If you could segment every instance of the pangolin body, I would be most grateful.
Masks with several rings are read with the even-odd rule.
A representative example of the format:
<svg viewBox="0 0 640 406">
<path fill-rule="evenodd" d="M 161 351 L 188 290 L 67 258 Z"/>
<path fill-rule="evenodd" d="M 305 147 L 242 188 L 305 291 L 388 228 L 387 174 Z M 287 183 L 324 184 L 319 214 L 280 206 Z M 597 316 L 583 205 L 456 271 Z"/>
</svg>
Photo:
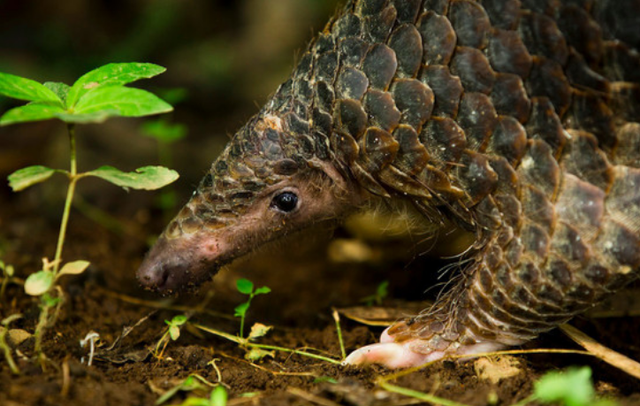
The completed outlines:
<svg viewBox="0 0 640 406">
<path fill-rule="evenodd" d="M 525 342 L 578 314 L 635 278 L 640 270 L 640 55 L 640 0 L 350 0 L 307 48 L 293 73 L 268 102 L 232 139 L 184 208 L 169 225 L 138 271 L 139 281 L 148 287 L 165 292 L 199 284 L 213 275 L 218 266 L 252 250 L 256 246 L 319 221 L 339 218 L 374 201 L 406 200 L 436 223 L 445 216 L 477 236 L 461 279 L 429 310 L 389 327 L 379 343 L 355 351 L 346 361 L 354 363 L 377 362 L 394 368 L 415 365 L 450 353 L 470 354 Z"/>
</svg>

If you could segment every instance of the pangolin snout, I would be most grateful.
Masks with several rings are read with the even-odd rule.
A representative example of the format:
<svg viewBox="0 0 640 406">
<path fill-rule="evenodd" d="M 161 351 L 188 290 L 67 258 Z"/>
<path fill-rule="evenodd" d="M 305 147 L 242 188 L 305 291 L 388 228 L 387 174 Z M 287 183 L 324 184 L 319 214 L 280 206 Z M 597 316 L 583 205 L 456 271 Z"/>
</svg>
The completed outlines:
<svg viewBox="0 0 640 406">
<path fill-rule="evenodd" d="M 211 278 L 215 271 L 214 261 L 204 257 L 194 248 L 197 244 L 187 244 L 180 239 L 171 240 L 161 237 L 146 256 L 138 270 L 136 275 L 139 282 L 144 288 L 166 294 L 172 293 L 194 287 Z"/>
</svg>

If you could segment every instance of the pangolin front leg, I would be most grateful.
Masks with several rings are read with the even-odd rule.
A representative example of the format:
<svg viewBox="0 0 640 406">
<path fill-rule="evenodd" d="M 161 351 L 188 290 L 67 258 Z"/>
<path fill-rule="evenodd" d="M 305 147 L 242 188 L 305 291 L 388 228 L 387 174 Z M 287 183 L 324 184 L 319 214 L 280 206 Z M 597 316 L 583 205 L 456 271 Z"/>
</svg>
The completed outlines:
<svg viewBox="0 0 640 406">
<path fill-rule="evenodd" d="M 640 60 L 640 34 L 632 17 L 640 14 L 640 3 L 634 0 L 567 1 L 488 0 L 350 0 L 311 44 L 290 77 L 255 117 L 237 133 L 205 177 L 189 203 L 169 225 L 137 273 L 142 285 L 165 292 L 196 285 L 212 276 L 218 266 L 251 251 L 256 246 L 321 221 L 333 221 L 380 200 L 407 200 L 437 224 L 444 215 L 477 236 L 458 282 L 433 307 L 386 330 L 379 343 L 357 350 L 346 359 L 351 363 L 379 363 L 392 367 L 412 366 L 450 354 L 471 354 L 526 342 L 578 314 L 637 277 L 640 267 Z"/>
</svg>

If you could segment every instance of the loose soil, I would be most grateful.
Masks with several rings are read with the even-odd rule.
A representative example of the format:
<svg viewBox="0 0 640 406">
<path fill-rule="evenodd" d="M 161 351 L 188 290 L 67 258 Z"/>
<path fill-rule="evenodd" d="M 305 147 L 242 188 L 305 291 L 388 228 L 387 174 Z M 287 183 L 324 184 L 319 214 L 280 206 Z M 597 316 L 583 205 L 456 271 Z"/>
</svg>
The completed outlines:
<svg viewBox="0 0 640 406">
<path fill-rule="evenodd" d="M 14 377 L 5 363 L 0 364 L 0 405 L 151 405 L 166 391 L 194 373 L 213 383 L 222 383 L 229 390 L 230 404 L 300 405 L 312 404 L 371 405 L 411 404 L 408 398 L 380 390 L 374 380 L 392 372 L 379 367 L 361 368 L 338 366 L 306 357 L 279 352 L 254 364 L 244 359 L 245 351 L 234 343 L 187 326 L 177 341 L 169 343 L 162 355 L 151 353 L 166 328 L 165 321 L 178 314 L 190 314 L 192 323 L 202 324 L 234 334 L 238 333 L 238 319 L 233 317 L 233 308 L 244 299 L 233 287 L 239 277 L 249 277 L 259 286 L 268 285 L 274 292 L 254 299 L 247 325 L 257 321 L 275 327 L 261 342 L 296 349 L 313 348 L 333 358 L 341 357 L 331 307 L 359 306 L 361 298 L 371 294 L 382 280 L 389 279 L 392 298 L 420 298 L 422 289 L 432 283 L 424 269 L 434 266 L 434 259 L 413 260 L 408 268 L 397 256 L 385 255 L 384 247 L 394 242 L 366 242 L 373 251 L 381 253 L 377 260 L 360 263 L 335 263 L 326 253 L 331 237 L 349 237 L 347 230 L 315 230 L 295 236 L 224 270 L 198 292 L 163 299 L 140 289 L 133 275 L 148 247 L 147 240 L 162 228 L 161 213 L 152 207 L 149 197 L 133 192 L 128 195 L 113 188 L 98 205 L 104 204 L 127 231 L 115 234 L 86 217 L 81 210 L 74 211 L 64 256 L 67 260 L 86 259 L 93 263 L 84 275 L 64 279 L 65 300 L 56 323 L 45 332 L 44 351 L 48 359 L 42 366 L 34 360 L 32 337 L 19 344 L 13 353 L 22 374 Z M 599 361 L 586 356 L 533 354 L 498 360 L 457 362 L 444 361 L 399 379 L 394 383 L 470 405 L 510 405 L 531 394 L 533 384 L 545 371 L 586 364 L 593 369 L 596 388 L 601 395 L 616 397 L 624 404 L 640 404 L 639 381 Z M 15 195 L 2 188 L 0 215 L 2 258 L 16 267 L 19 279 L 38 269 L 40 258 L 54 251 L 57 202 L 45 207 L 43 202 L 58 201 L 63 190 L 46 191 L 47 187 Z M 573 323 L 610 347 L 640 360 L 637 338 L 640 327 L 638 319 L 620 317 L 607 319 L 580 318 Z M 11 283 L 1 303 L 1 317 L 19 313 L 24 316 L 11 327 L 33 333 L 39 312 L 37 301 L 23 294 L 22 286 Z M 370 328 L 342 318 L 342 327 L 347 352 L 374 341 L 382 329 Z M 558 332 L 548 333 L 525 348 L 577 348 Z M 87 367 L 88 349 L 79 346 L 79 340 L 92 330 L 100 335 L 96 359 Z M 188 395 L 182 391 L 168 402 L 177 405 Z M 209 390 L 190 392 L 189 396 L 206 396 Z M 130 333 L 122 338 L 124 329 L 133 327 Z"/>
</svg>

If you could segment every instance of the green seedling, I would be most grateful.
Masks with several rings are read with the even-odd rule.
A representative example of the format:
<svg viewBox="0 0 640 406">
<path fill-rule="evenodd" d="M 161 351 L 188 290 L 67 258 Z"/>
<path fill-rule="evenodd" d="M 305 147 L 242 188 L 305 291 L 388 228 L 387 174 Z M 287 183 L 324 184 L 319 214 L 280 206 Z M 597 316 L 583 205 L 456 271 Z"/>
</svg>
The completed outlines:
<svg viewBox="0 0 640 406">
<path fill-rule="evenodd" d="M 359 301 L 366 303 L 366 306 L 381 305 L 383 300 L 388 296 L 388 291 L 389 281 L 385 280 L 378 285 L 374 294 L 363 298 Z"/>
<path fill-rule="evenodd" d="M 197 390 L 205 390 L 208 388 L 214 388 L 209 399 L 195 398 L 189 398 L 180 405 L 189 405 L 193 406 L 197 405 L 210 406 L 226 405 L 226 390 L 219 384 L 214 384 L 197 374 L 191 374 L 184 380 L 164 393 L 155 403 L 155 405 L 160 405 L 166 402 L 179 392 L 191 392 Z M 215 396 L 215 400 L 219 402 L 224 399 L 224 403 L 210 403 L 210 400 L 214 398 L 214 393 L 218 388 L 222 388 L 224 395 L 221 394 L 219 389 Z M 207 401 L 209 403 L 184 403 L 190 401 L 190 399 L 199 400 Z"/>
<path fill-rule="evenodd" d="M 161 338 L 156 345 L 155 354 L 156 357 L 160 358 L 164 352 L 170 340 L 175 341 L 180 337 L 181 328 L 188 320 L 187 316 L 183 315 L 176 315 L 170 320 L 165 320 L 165 322 L 168 326 L 165 332 Z"/>
<path fill-rule="evenodd" d="M 616 403 L 610 400 L 604 399 L 596 399 L 595 392 L 591 379 L 592 372 L 589 367 L 585 367 L 577 368 L 573 367 L 563 371 L 551 371 L 542 376 L 534 385 L 534 394 L 530 400 L 546 404 L 558 404 L 568 406 L 614 406 Z"/>
<path fill-rule="evenodd" d="M 247 301 L 237 306 L 234 310 L 234 317 L 241 317 L 240 328 L 240 337 L 244 337 L 244 324 L 247 313 L 252 301 L 255 296 L 262 294 L 267 294 L 271 292 L 270 288 L 265 286 L 255 289 L 253 283 L 247 279 L 241 278 L 236 283 L 237 290 L 241 293 L 249 296 Z"/>
<path fill-rule="evenodd" d="M 3 275 L 2 282 L 0 286 L 0 301 L 4 299 L 4 295 L 6 290 L 6 287 L 10 281 L 13 277 L 15 272 L 13 265 L 6 264 L 0 260 L 0 269 Z"/>
<path fill-rule="evenodd" d="M 222 386 L 218 386 L 211 391 L 209 398 L 190 397 L 180 404 L 180 406 L 226 406 L 227 404 L 228 395 L 226 389 Z"/>
<path fill-rule="evenodd" d="M 70 170 L 54 169 L 39 165 L 27 167 L 19 170 L 9 176 L 9 186 L 16 192 L 46 180 L 58 173 L 67 177 L 69 182 L 54 259 L 50 261 L 45 259 L 43 269 L 29 276 L 25 282 L 25 292 L 41 298 L 41 315 L 36 330 L 36 353 L 42 358 L 40 343 L 43 331 L 51 322 L 49 312 L 56 305 L 58 309 L 62 302 L 62 292 L 55 283 L 61 275 L 82 273 L 90 263 L 83 261 L 76 261 L 62 265 L 62 254 L 71 207 L 77 182 L 84 177 L 97 177 L 123 188 L 154 190 L 170 184 L 179 177 L 176 172 L 162 166 L 148 166 L 140 168 L 133 172 L 124 172 L 110 166 L 103 166 L 87 172 L 79 173 L 77 169 L 76 134 L 76 124 L 99 123 L 110 117 L 140 117 L 172 111 L 171 106 L 150 92 L 125 86 L 140 79 L 150 78 L 166 71 L 162 66 L 146 63 L 115 63 L 102 66 L 82 76 L 71 86 L 55 82 L 39 83 L 29 79 L 0 72 L 0 95 L 26 101 L 30 103 L 9 110 L 0 117 L 0 126 L 19 123 L 52 119 L 57 119 L 67 124 L 70 147 Z"/>
<path fill-rule="evenodd" d="M 0 332 L 0 347 L 9 366 L 11 370 L 14 375 L 19 375 L 20 371 L 12 356 L 12 351 L 6 340 L 6 337 L 9 331 L 9 325 L 14 321 L 22 317 L 22 315 L 18 314 L 14 314 L 2 320 L 2 329 Z"/>
</svg>

